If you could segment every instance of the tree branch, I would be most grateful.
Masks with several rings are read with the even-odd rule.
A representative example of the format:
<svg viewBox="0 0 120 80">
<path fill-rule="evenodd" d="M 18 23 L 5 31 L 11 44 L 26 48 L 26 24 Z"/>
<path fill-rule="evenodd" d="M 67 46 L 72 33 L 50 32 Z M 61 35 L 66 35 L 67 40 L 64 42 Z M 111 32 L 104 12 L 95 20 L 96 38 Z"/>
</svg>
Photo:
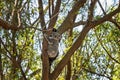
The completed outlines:
<svg viewBox="0 0 120 80">
<path fill-rule="evenodd" d="M 3 42 L 1 38 L 0 37 L 0 41 L 6 51 L 7 52 L 8 52 L 10 56 L 12 55 L 11 54 L 9 50 L 8 51 L 7 47 Z M 5 55 L 11 60 L 11 57 L 9 57 L 6 53 Z"/>
<path fill-rule="evenodd" d="M 1 51 L 0 56 L 0 79 L 3 80 L 4 80 L 3 69 L 3 65 L 2 54 L 1 55 L 2 51 L 1 40 L 0 42 L 0 53 Z"/>
<path fill-rule="evenodd" d="M 42 70 L 40 69 L 39 69 L 35 71 L 28 76 L 31 78 L 37 74 Z"/>
<path fill-rule="evenodd" d="M 49 27 L 48 28 L 50 29 L 54 27 L 57 20 L 60 8 L 61 2 L 61 0 L 57 0 L 56 4 L 55 9 L 51 17 L 53 19 L 50 19 Z"/>
<path fill-rule="evenodd" d="M 5 21 L 0 18 L 0 27 L 1 27 L 7 30 L 11 29 L 12 30 L 17 30 L 19 28 L 15 26 L 10 24 L 6 21 Z"/>
<path fill-rule="evenodd" d="M 93 19 L 93 14 L 95 5 L 97 1 L 98 0 L 91 0 L 91 2 L 88 13 L 88 21 L 92 21 Z"/>
<path fill-rule="evenodd" d="M 42 29 L 45 29 L 46 28 L 44 16 L 43 5 L 42 0 L 38 0 L 39 7 L 38 10 L 39 8 L 39 13 L 40 21 Z"/>
<path fill-rule="evenodd" d="M 89 9 L 89 10 L 88 14 L 89 12 L 88 17 L 88 21 L 92 21 L 93 19 L 93 13 L 95 5 L 97 0 L 91 0 L 91 3 Z M 74 23 L 73 27 L 75 27 L 80 25 L 84 25 L 88 22 L 86 21 L 81 21 Z"/>
<path fill-rule="evenodd" d="M 72 27 L 74 17 L 77 13 L 77 12 L 83 5 L 84 7 L 84 3 L 85 4 L 87 0 L 79 0 L 78 2 L 77 0 L 72 9 L 68 14 L 66 18 L 58 29 L 58 33 L 62 34 L 63 33 L 69 29 L 73 27 L 73 25 Z M 77 7 L 76 8 L 76 6 L 77 6 Z M 68 25 L 68 23 L 69 23 L 69 24 Z"/>
<path fill-rule="evenodd" d="M 49 9 L 49 18 L 51 18 L 51 7 L 52 3 L 51 5 L 51 0 L 48 0 L 49 5 L 48 3 Z"/>
<path fill-rule="evenodd" d="M 120 24 L 119 24 L 114 20 L 112 19 L 108 21 L 112 22 L 116 27 L 118 27 L 119 30 L 120 28 Z"/>
<path fill-rule="evenodd" d="M 28 28 L 34 29 L 40 31 L 44 31 L 42 32 L 46 31 L 50 31 L 48 30 L 42 30 L 38 28 L 34 27 L 31 27 L 34 26 L 35 23 L 38 22 L 39 18 L 36 19 L 31 25 L 31 26 L 26 27 L 20 26 L 22 27 L 17 27 L 14 25 L 10 24 L 6 21 L 4 21 L 4 20 L 0 18 L 0 27 L 2 27 L 4 29 L 8 30 L 12 30 L 16 31 Z"/>
<path fill-rule="evenodd" d="M 94 27 L 106 21 L 109 21 L 112 17 L 113 16 L 120 12 L 120 7 L 117 8 L 117 9 L 110 13 L 105 15 L 105 16 L 102 17 L 104 18 L 101 18 L 92 22 L 94 25 Z"/>
<path fill-rule="evenodd" d="M 111 22 L 120 29 L 120 25 L 118 24 L 116 23 L 118 22 L 114 22 L 116 21 L 111 18 L 109 21 Z M 106 15 L 106 13 L 99 0 L 98 1 L 98 3 L 104 15 Z M 119 6 L 118 5 L 118 7 L 119 7 Z"/>
<path fill-rule="evenodd" d="M 25 80 L 27 80 L 25 73 L 22 68 L 21 63 L 18 63 L 19 67 L 19 68 L 24 79 Z"/>
<path fill-rule="evenodd" d="M 100 1 L 98 0 L 97 0 L 100 7 L 104 15 L 106 15 L 106 13 L 103 7 L 102 6 Z"/>
</svg>

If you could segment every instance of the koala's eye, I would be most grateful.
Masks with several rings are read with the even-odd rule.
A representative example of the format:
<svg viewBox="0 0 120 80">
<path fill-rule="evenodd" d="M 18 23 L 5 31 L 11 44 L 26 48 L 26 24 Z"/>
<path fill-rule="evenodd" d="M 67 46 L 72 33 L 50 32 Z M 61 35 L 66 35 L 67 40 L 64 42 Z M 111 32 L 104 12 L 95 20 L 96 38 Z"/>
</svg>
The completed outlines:
<svg viewBox="0 0 120 80">
<path fill-rule="evenodd" d="M 52 37 L 52 34 L 50 34 L 49 37 Z"/>
<path fill-rule="evenodd" d="M 55 38 L 57 38 L 57 35 L 54 35 Z"/>
</svg>

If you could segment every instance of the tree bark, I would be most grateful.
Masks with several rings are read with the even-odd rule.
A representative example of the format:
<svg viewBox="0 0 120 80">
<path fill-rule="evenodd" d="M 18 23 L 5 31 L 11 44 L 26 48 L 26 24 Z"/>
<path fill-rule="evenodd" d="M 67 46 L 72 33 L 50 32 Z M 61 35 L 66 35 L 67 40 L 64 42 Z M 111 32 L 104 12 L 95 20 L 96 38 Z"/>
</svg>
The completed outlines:
<svg viewBox="0 0 120 80">
<path fill-rule="evenodd" d="M 2 64 L 2 57 L 1 53 L 0 54 L 0 80 L 5 80 L 3 79 L 3 75 Z M 1 41 L 0 43 L 0 52 L 1 52 L 2 52 L 1 47 Z"/>
</svg>

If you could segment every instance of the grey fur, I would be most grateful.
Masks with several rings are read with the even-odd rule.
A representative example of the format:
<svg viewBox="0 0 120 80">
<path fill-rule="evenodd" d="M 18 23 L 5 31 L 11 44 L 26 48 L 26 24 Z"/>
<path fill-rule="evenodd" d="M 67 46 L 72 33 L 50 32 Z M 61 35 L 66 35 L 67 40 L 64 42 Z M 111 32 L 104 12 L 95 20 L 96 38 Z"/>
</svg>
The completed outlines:
<svg viewBox="0 0 120 80">
<path fill-rule="evenodd" d="M 59 33 L 55 32 L 53 32 L 47 37 L 48 41 L 48 52 L 47 50 L 49 58 L 55 58 L 58 54 L 58 48 L 61 37 Z"/>
</svg>

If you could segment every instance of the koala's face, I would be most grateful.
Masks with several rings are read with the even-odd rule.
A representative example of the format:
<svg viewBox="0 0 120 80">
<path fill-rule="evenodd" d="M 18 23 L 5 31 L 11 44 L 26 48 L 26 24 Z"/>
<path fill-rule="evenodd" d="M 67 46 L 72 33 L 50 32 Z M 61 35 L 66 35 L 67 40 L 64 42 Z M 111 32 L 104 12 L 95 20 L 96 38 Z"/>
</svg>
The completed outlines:
<svg viewBox="0 0 120 80">
<path fill-rule="evenodd" d="M 53 39 L 59 41 L 61 39 L 61 35 L 56 32 L 52 32 L 49 36 L 49 39 Z"/>
</svg>

